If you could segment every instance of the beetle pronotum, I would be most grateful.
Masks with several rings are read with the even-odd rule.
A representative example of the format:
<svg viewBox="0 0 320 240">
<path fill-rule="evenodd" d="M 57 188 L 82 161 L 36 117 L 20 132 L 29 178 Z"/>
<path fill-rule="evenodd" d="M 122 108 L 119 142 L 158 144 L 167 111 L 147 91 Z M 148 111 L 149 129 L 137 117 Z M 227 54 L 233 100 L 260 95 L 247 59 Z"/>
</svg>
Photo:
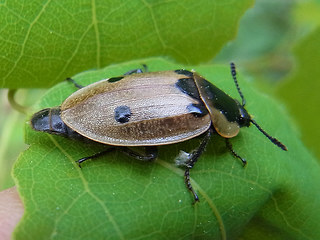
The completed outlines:
<svg viewBox="0 0 320 240">
<path fill-rule="evenodd" d="M 198 136 L 203 135 L 200 145 L 190 153 L 181 152 L 176 161 L 177 165 L 185 166 L 185 182 L 188 189 L 192 192 L 195 202 L 200 199 L 192 187 L 190 180 L 190 170 L 195 164 L 205 149 L 212 134 L 216 132 L 226 140 L 226 146 L 234 156 L 240 159 L 245 166 L 246 160 L 239 156 L 233 149 L 229 139 L 238 135 L 240 127 L 255 125 L 270 141 L 283 150 L 288 150 L 281 142 L 267 133 L 253 120 L 244 107 L 245 100 L 239 87 L 236 75 L 235 65 L 231 62 L 231 74 L 243 103 L 241 104 L 195 72 L 182 69 L 172 71 L 150 72 L 144 72 L 140 69 L 133 70 L 119 77 L 115 77 L 99 81 L 85 87 L 79 86 L 73 79 L 67 79 L 80 89 L 71 95 L 58 107 L 44 109 L 34 114 L 31 120 L 31 127 L 36 130 L 80 140 L 85 139 L 94 142 L 111 145 L 108 149 L 92 156 L 86 157 L 78 160 L 79 165 L 86 160 L 96 158 L 113 150 L 117 149 L 137 159 L 146 161 L 153 160 L 157 157 L 157 146 L 172 144 L 188 140 Z M 146 154 L 142 155 L 130 148 L 141 146 L 146 147 Z"/>
</svg>

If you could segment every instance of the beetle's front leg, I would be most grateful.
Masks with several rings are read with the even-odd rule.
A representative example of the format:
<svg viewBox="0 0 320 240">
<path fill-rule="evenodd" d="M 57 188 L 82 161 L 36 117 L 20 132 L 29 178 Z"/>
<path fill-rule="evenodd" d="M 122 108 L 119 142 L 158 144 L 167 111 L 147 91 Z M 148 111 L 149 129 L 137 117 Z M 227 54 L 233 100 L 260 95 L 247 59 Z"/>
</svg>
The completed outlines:
<svg viewBox="0 0 320 240">
<path fill-rule="evenodd" d="M 231 143 L 227 137 L 225 140 L 226 144 L 226 146 L 233 156 L 241 160 L 243 165 L 243 167 L 245 167 L 247 163 L 248 162 L 234 151 Z"/>
<path fill-rule="evenodd" d="M 187 187 L 190 192 L 191 190 L 191 192 L 193 195 L 194 196 L 194 200 L 193 204 L 195 204 L 195 203 L 200 201 L 198 196 L 194 189 L 193 189 L 190 178 L 190 168 L 186 167 L 185 174 L 184 173 L 186 187 Z"/>
</svg>

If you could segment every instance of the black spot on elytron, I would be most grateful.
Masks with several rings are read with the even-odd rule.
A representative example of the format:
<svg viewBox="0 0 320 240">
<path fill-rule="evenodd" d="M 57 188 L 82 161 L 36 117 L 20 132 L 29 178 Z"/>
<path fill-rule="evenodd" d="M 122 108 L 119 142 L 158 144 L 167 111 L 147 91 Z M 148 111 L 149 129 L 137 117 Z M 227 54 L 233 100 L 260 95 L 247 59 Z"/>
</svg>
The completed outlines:
<svg viewBox="0 0 320 240">
<path fill-rule="evenodd" d="M 205 105 L 203 104 L 189 104 L 187 107 L 188 111 L 193 114 L 197 117 L 202 117 L 208 114 L 208 111 Z"/>
<path fill-rule="evenodd" d="M 188 77 L 193 77 L 193 72 L 183 69 L 178 69 L 180 70 L 176 70 L 174 71 L 175 73 L 184 75 Z"/>
<path fill-rule="evenodd" d="M 119 106 L 117 107 L 116 107 L 114 111 L 115 115 L 114 116 L 116 121 L 120 123 L 124 123 L 128 122 L 131 116 L 131 111 L 129 107 L 127 106 Z"/>
<path fill-rule="evenodd" d="M 113 77 L 109 79 L 108 78 L 108 82 L 109 82 L 111 83 L 116 82 L 122 79 L 124 77 L 122 76 L 118 77 Z"/>
<path fill-rule="evenodd" d="M 181 78 L 176 82 L 176 86 L 184 93 L 198 100 L 201 100 L 199 92 L 193 78 Z"/>
</svg>

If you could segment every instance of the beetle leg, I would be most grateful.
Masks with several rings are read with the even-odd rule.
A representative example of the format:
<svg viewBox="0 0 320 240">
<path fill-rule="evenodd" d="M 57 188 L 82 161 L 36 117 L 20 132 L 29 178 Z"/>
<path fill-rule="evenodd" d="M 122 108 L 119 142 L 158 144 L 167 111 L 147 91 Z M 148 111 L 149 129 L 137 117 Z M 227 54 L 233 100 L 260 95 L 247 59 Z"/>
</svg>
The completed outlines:
<svg viewBox="0 0 320 240">
<path fill-rule="evenodd" d="M 115 147 L 111 147 L 107 149 L 98 153 L 94 154 L 94 155 L 82 158 L 76 161 L 78 164 L 81 169 L 81 163 L 82 163 L 87 160 L 92 159 L 94 159 L 104 155 L 116 149 Z"/>
<path fill-rule="evenodd" d="M 148 68 L 146 64 L 142 64 L 143 68 L 143 69 L 140 68 L 131 70 L 125 73 L 124 75 L 130 75 L 136 73 L 141 73 L 148 72 Z"/>
<path fill-rule="evenodd" d="M 79 89 L 83 88 L 85 86 L 80 85 L 77 83 L 76 83 L 74 79 L 70 78 L 66 78 L 66 81 L 68 81 L 74 84 L 75 87 Z"/>
<path fill-rule="evenodd" d="M 186 160 L 185 166 L 190 169 L 193 168 L 193 167 L 201 155 L 204 151 L 210 139 L 212 133 L 212 129 L 210 128 L 206 133 L 200 144 L 198 148 L 191 153 L 189 158 L 187 162 Z"/>
<path fill-rule="evenodd" d="M 190 177 L 190 172 L 189 174 L 190 168 L 186 168 L 185 175 L 184 173 L 185 179 L 185 183 L 187 187 L 189 190 L 190 191 L 191 191 L 194 197 L 194 204 L 199 201 L 200 201 L 198 196 L 194 190 L 191 184 Z"/>
<path fill-rule="evenodd" d="M 210 128 L 206 133 L 206 134 L 202 140 L 198 148 L 191 153 L 189 157 L 188 161 L 186 161 L 184 165 L 186 166 L 184 177 L 185 177 L 185 182 L 186 186 L 192 193 L 194 197 L 194 203 L 198 202 L 199 201 L 199 197 L 198 196 L 194 190 L 191 183 L 190 176 L 190 169 L 193 168 L 193 167 L 201 155 L 204 151 L 210 139 L 212 132 L 212 128 Z"/>
<path fill-rule="evenodd" d="M 155 147 L 146 147 L 146 155 L 142 155 L 126 147 L 110 147 L 110 148 L 95 154 L 94 155 L 82 158 L 76 161 L 81 169 L 81 163 L 82 163 L 87 160 L 97 158 L 106 154 L 117 149 L 117 148 L 124 153 L 139 160 L 144 161 L 150 161 L 154 160 L 157 156 L 157 148 Z"/>
<path fill-rule="evenodd" d="M 225 138 L 226 144 L 226 146 L 230 152 L 231 152 L 233 156 L 241 160 L 243 164 L 243 166 L 246 166 L 247 162 L 246 160 L 239 155 L 233 150 L 232 145 L 228 138 Z"/>
<path fill-rule="evenodd" d="M 134 151 L 127 147 L 121 147 L 120 150 L 121 151 L 129 156 L 141 161 L 151 161 L 157 158 L 158 153 L 157 151 L 157 147 L 153 146 L 148 146 L 150 147 L 146 147 L 146 153 L 147 154 L 143 155 L 139 153 Z"/>
</svg>

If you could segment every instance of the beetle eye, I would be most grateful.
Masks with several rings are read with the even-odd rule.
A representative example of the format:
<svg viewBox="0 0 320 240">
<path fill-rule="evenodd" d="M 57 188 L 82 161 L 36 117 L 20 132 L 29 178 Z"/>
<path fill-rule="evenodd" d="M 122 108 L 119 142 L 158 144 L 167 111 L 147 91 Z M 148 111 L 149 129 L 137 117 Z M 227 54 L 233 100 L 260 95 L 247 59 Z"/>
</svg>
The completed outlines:
<svg viewBox="0 0 320 240">
<path fill-rule="evenodd" d="M 53 130 L 57 131 L 61 131 L 64 127 L 63 123 L 61 121 L 59 122 L 55 122 L 52 127 L 53 129 Z"/>
<path fill-rule="evenodd" d="M 243 126 L 249 127 L 250 123 L 250 120 L 241 116 L 238 120 L 239 121 L 237 121 L 240 127 L 245 127 Z"/>
</svg>

